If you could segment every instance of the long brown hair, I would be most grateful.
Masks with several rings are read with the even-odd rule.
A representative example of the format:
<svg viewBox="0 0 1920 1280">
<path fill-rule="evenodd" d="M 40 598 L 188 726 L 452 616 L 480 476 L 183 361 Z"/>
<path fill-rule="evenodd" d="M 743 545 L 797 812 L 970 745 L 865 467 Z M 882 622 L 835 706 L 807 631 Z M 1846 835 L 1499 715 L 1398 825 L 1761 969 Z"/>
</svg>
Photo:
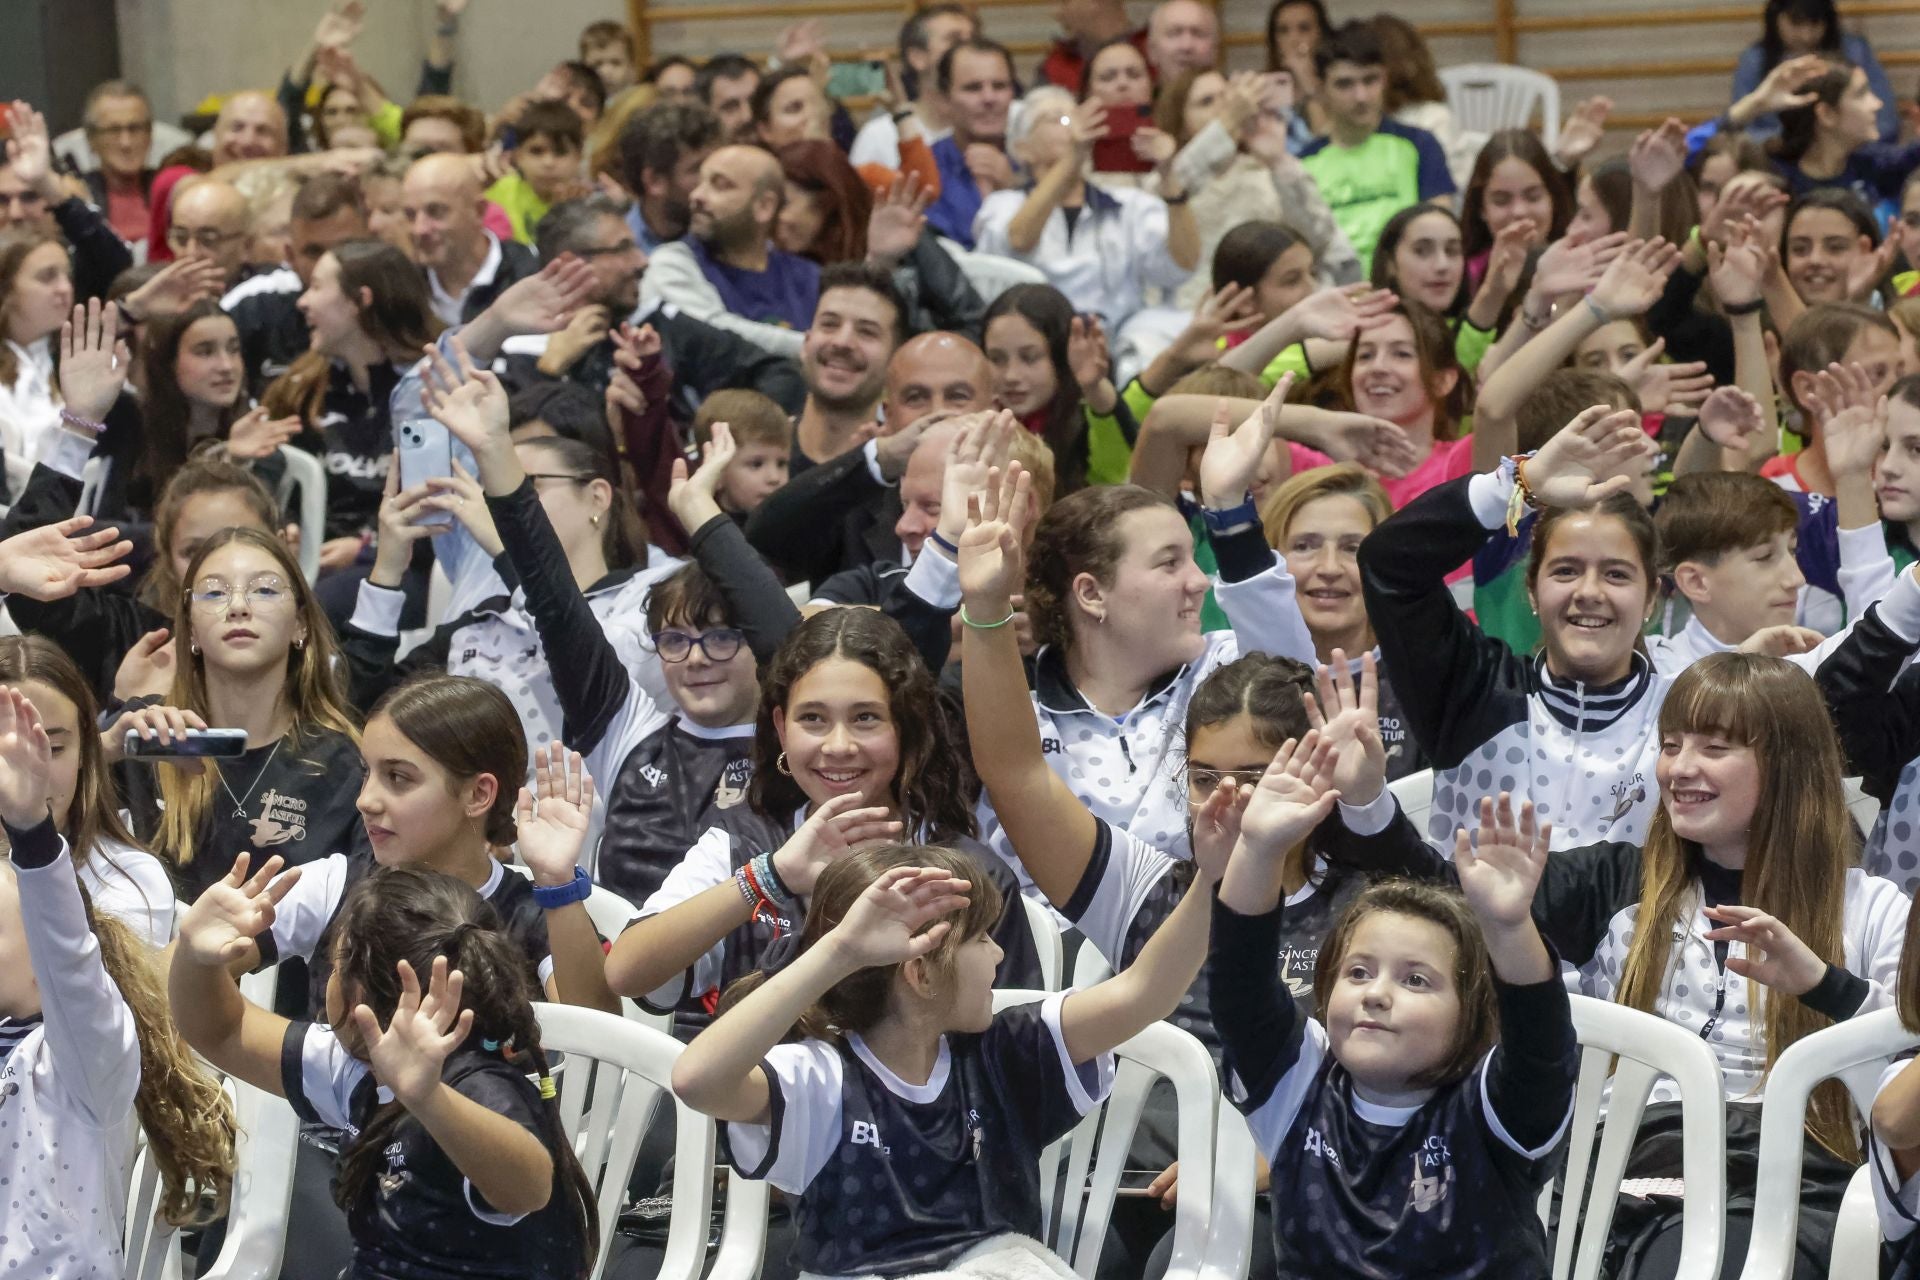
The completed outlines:
<svg viewBox="0 0 1920 1280">
<path fill-rule="evenodd" d="M 295 597 L 295 610 L 307 629 L 304 645 L 289 648 L 282 695 L 293 718 L 287 745 L 297 752 L 315 732 L 332 731 L 357 741 L 358 731 L 337 678 L 337 647 L 329 621 L 289 551 L 277 537 L 256 530 L 236 527 L 222 530 L 202 544 L 189 565 L 185 581 L 191 585 L 212 553 L 238 542 L 270 555 Z M 213 769 L 189 776 L 164 765 L 158 771 L 164 813 L 153 843 L 155 852 L 178 867 L 186 867 L 195 856 L 198 828 L 217 786 Z M 173 632 L 176 645 L 189 640 L 188 653 L 176 653 L 176 669 L 168 704 L 207 715 L 211 711 L 204 659 L 190 644 L 193 626 L 189 586 L 183 586 L 177 597 Z"/>
<path fill-rule="evenodd" d="M 342 243 L 329 251 L 338 263 L 340 291 L 355 305 L 362 330 L 391 357 L 394 352 L 419 353 L 444 327 L 434 313 L 423 273 L 398 249 L 377 239 L 355 239 Z M 273 417 L 298 415 L 309 428 L 314 427 L 333 367 L 330 356 L 311 350 L 297 358 L 285 373 L 268 387 L 263 399 Z M 362 289 L 370 293 L 370 302 L 360 304 Z"/>
<path fill-rule="evenodd" d="M 793 688 L 815 665 L 842 658 L 866 667 L 877 675 L 889 693 L 889 710 L 898 742 L 898 762 L 890 790 L 908 834 L 943 841 L 977 834 L 973 805 L 974 783 L 969 758 L 931 674 L 899 624 L 879 611 L 841 606 L 816 614 L 791 631 L 764 673 L 753 746 L 754 775 L 749 787 L 749 803 L 761 815 L 781 822 L 808 798 L 795 781 L 779 767 L 785 756 L 774 723 L 774 710 L 786 713 Z"/>
<path fill-rule="evenodd" d="M 28 257 L 44 245 L 61 245 L 60 239 L 51 233 L 30 229 L 15 229 L 0 234 L 0 386 L 11 386 L 20 375 L 19 362 L 6 338 L 5 315 L 12 298 L 14 287 Z"/>
<path fill-rule="evenodd" d="M 830 141 L 809 139 L 788 143 L 776 152 L 786 182 L 820 198 L 826 216 L 812 244 L 800 252 L 822 265 L 866 259 L 867 227 L 872 211 L 874 197 L 844 154 Z"/>
<path fill-rule="evenodd" d="M 190 459 L 167 479 L 154 508 L 154 543 L 157 554 L 137 593 L 138 600 L 162 613 L 172 613 L 178 604 L 183 587 L 173 570 L 173 541 L 187 504 L 196 497 L 229 492 L 239 497 L 258 519 L 261 530 L 272 532 L 280 518 L 279 506 L 258 478 L 240 464 L 212 453 Z M 303 536 L 319 536 L 319 529 Z"/>
<path fill-rule="evenodd" d="M 1391 13 L 1381 12 L 1369 20 L 1385 58 L 1385 88 L 1383 104 L 1385 112 L 1392 114 L 1409 105 L 1426 102 L 1446 102 L 1447 93 L 1439 78 L 1432 52 L 1412 24 Z"/>
<path fill-rule="evenodd" d="M 1460 1003 L 1460 1020 L 1446 1058 L 1409 1084 L 1421 1088 L 1439 1087 L 1464 1078 L 1498 1040 L 1498 1011 L 1491 961 L 1480 925 L 1460 892 L 1431 883 L 1395 879 L 1376 883 L 1363 890 L 1346 908 L 1323 943 L 1313 985 L 1319 1020 L 1327 1022 L 1330 998 L 1344 966 L 1344 956 L 1360 923 L 1373 914 L 1386 912 L 1428 921 L 1447 931 L 1456 948 L 1451 970 Z"/>
<path fill-rule="evenodd" d="M 1505 129 L 1494 133 L 1480 151 L 1463 198 L 1460 216 L 1464 253 L 1470 260 L 1491 249 L 1493 238 L 1485 217 L 1484 194 L 1494 168 L 1505 159 L 1517 159 L 1535 170 L 1549 195 L 1552 213 L 1545 241 L 1558 240 L 1564 233 L 1574 211 L 1573 189 L 1535 133 L 1528 129 Z"/>
<path fill-rule="evenodd" d="M 1690 666 L 1673 684 L 1660 712 L 1660 734 L 1713 733 L 1752 748 L 1760 776 L 1758 803 L 1750 826 L 1740 901 L 1774 916 L 1824 961 L 1845 966 L 1843 925 L 1847 872 L 1858 852 L 1844 796 L 1842 754 L 1818 687 L 1805 672 L 1778 658 L 1733 652 L 1713 655 Z M 1671 924 L 1690 919 L 1698 904 L 1698 846 L 1677 836 L 1664 804 L 1655 811 L 1643 848 L 1640 906 L 1615 1001 L 1652 1013 L 1668 987 L 1674 966 Z M 1832 1021 L 1796 998 L 1777 998 L 1759 982 L 1748 983 L 1757 1026 L 1764 1006 L 1764 1043 L 1769 1069 L 1788 1047 Z M 1842 1157 L 1858 1159 L 1852 1116 L 1844 1091 L 1832 1082 L 1814 1092 L 1806 1126 L 1817 1141 Z"/>
<path fill-rule="evenodd" d="M 912 844 L 891 844 L 854 852 L 823 869 L 810 896 L 797 954 L 814 945 L 838 925 L 862 894 L 886 872 L 899 867 L 937 869 L 970 882 L 968 904 L 922 927 L 922 933 L 944 920 L 951 922 L 951 930 L 923 960 L 941 988 L 951 981 L 959 946 L 993 929 L 1004 907 L 1001 891 L 974 858 L 947 847 Z M 864 968 L 833 985 L 800 1015 L 792 1031 L 808 1038 L 825 1039 L 868 1031 L 885 1016 L 894 980 L 902 964 Z M 755 972 L 729 985 L 717 1008 L 722 1013 L 740 1002 L 767 979 L 765 972 Z"/>
<path fill-rule="evenodd" d="M 0 685 L 18 686 L 29 681 L 44 684 L 75 705 L 79 727 L 73 747 L 79 759 L 74 796 L 61 828 L 77 867 L 97 855 L 110 863 L 112 857 L 99 848 L 103 840 L 137 848 L 137 843 L 120 817 L 118 796 L 105 760 L 101 737 L 97 729 L 100 708 L 90 683 L 66 654 L 43 636 L 33 634 L 0 638 Z"/>
<path fill-rule="evenodd" d="M 1410 327 L 1420 365 L 1422 384 L 1434 409 L 1435 420 L 1432 434 L 1435 441 L 1455 440 L 1472 407 L 1473 380 L 1460 365 L 1453 337 L 1445 321 L 1435 312 L 1411 298 L 1397 300 L 1389 313 L 1402 316 Z M 1370 338 L 1364 331 L 1355 334 L 1335 376 L 1336 389 L 1350 408 L 1353 403 L 1352 389 L 1359 345 Z M 1439 391 L 1440 377 L 1449 371 L 1455 375 L 1451 390 Z"/>
<path fill-rule="evenodd" d="M 487 773 L 496 779 L 496 797 L 485 817 L 485 839 L 495 846 L 509 846 L 517 840 L 515 813 L 518 794 L 527 774 L 528 755 L 524 728 L 510 700 L 497 685 L 477 678 L 433 672 L 421 674 L 388 691 L 369 712 L 368 721 L 385 715 L 403 736 L 456 779 L 466 781 Z"/>
<path fill-rule="evenodd" d="M 533 1005 L 537 995 L 524 951 L 505 931 L 495 910 L 474 889 L 449 876 L 419 868 L 379 867 L 354 887 L 342 905 L 334 969 L 346 1001 L 366 1004 L 384 1026 L 392 1017 L 402 994 L 396 966 L 404 959 L 424 982 L 440 956 L 463 975 L 462 1006 L 475 1014 L 468 1043 L 499 1043 L 526 1057 L 543 1082 L 551 1075 Z M 547 1099 L 538 1105 L 539 1135 L 553 1160 L 552 1196 L 563 1198 L 583 1245 L 576 1272 L 584 1277 L 598 1254 L 599 1227 L 594 1192 L 562 1127 L 557 1102 Z M 344 1153 L 333 1191 L 338 1205 L 350 1210 L 385 1166 L 385 1149 L 407 1111 L 396 1101 L 381 1105 Z"/>
<path fill-rule="evenodd" d="M 192 405 L 180 387 L 177 371 L 179 351 L 191 327 L 202 320 L 219 319 L 232 326 L 233 321 L 214 298 L 199 300 L 177 314 L 156 316 L 146 330 L 142 358 L 147 375 L 142 413 L 144 444 L 134 470 L 157 491 L 185 464 L 195 442 L 188 435 Z M 217 436 L 223 440 L 232 424 L 245 412 L 245 396 L 237 393 L 233 403 L 219 411 Z"/>
</svg>

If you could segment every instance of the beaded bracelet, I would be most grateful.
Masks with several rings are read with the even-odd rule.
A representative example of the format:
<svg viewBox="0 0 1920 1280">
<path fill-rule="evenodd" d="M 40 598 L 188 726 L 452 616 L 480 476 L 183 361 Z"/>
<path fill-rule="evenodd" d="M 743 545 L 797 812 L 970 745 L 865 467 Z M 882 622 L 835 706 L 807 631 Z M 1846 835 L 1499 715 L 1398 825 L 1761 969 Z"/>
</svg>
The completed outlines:
<svg viewBox="0 0 1920 1280">
<path fill-rule="evenodd" d="M 72 412 L 68 409 L 63 407 L 59 412 L 59 417 L 62 422 L 85 431 L 96 436 L 102 435 L 107 428 L 105 423 L 86 418 Z"/>
</svg>

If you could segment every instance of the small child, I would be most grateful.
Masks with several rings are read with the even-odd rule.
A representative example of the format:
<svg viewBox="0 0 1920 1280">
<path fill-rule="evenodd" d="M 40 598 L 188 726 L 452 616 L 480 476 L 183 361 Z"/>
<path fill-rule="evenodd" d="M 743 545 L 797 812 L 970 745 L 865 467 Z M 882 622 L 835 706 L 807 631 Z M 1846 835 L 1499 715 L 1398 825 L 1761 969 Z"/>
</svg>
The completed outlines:
<svg viewBox="0 0 1920 1280">
<path fill-rule="evenodd" d="M 207 890 L 183 920 L 169 987 L 185 1040 L 222 1070 L 290 1102 L 303 1120 L 346 1132 L 334 1195 L 349 1216 L 356 1277 L 404 1275 L 423 1280 L 476 1276 L 578 1280 L 598 1256 L 595 1198 L 557 1115 L 523 951 L 476 892 L 448 875 L 409 867 L 379 868 L 353 888 L 343 907 L 323 1023 L 287 1021 L 244 1000 L 227 969 L 272 922 L 276 905 L 299 879 L 298 869 L 282 877 L 277 856 L 249 876 L 249 856 L 242 852 L 228 876 Z"/>
<path fill-rule="evenodd" d="M 1453 853 L 1464 895 L 1408 881 L 1377 883 L 1356 897 L 1325 942 L 1315 980 L 1319 1019 L 1301 1019 L 1272 960 L 1283 923 L 1282 870 L 1291 839 L 1273 839 L 1262 809 L 1311 801 L 1315 786 L 1270 772 L 1246 810 L 1214 912 L 1215 937 L 1208 965 L 1216 1022 L 1226 1049 L 1225 1082 L 1269 1163 L 1274 1204 L 1293 1208 L 1273 1215 L 1279 1277 L 1416 1273 L 1426 1277 L 1547 1275 L 1550 1264 L 1535 1201 L 1555 1173 L 1556 1151 L 1569 1120 L 1578 1057 L 1569 1004 L 1555 961 L 1529 914 L 1547 861 L 1550 831 L 1523 805 L 1517 824 L 1504 802 L 1497 819 L 1486 802 L 1477 841 L 1460 829 Z"/>
<path fill-rule="evenodd" d="M 55 761 L 51 742 L 35 706 L 17 689 L 0 686 L 0 816 L 10 848 L 10 860 L 0 860 L 0 1181 L 11 1207 L 0 1214 L 0 1268 L 13 1274 L 120 1275 L 124 1268 L 125 1189 L 136 1142 L 128 1113 L 136 1114 L 163 1177 L 159 1214 L 175 1226 L 199 1220 L 206 1192 L 217 1214 L 228 1200 L 234 1161 L 233 1116 L 222 1091 L 180 1045 L 146 947 L 119 919 L 92 912 L 80 888 L 72 856 L 52 813 Z"/>
<path fill-rule="evenodd" d="M 515 241 L 532 247 L 535 229 L 552 205 L 565 197 L 569 187 L 580 179 L 584 132 L 580 116 L 564 102 L 536 101 L 527 106 L 513 126 L 518 139 L 511 151 L 513 170 L 489 186 L 485 197 L 502 208 L 509 219 Z"/>
<path fill-rule="evenodd" d="M 938 846 L 892 845 L 853 852 L 827 866 L 814 887 L 797 958 L 769 978 L 749 977 L 730 990 L 718 1018 L 683 1051 L 672 1073 L 677 1096 L 722 1121 L 729 1161 L 745 1176 L 764 1179 L 797 1198 L 795 1263 L 803 1274 L 822 1276 L 1073 1274 L 1041 1245 L 1040 1153 L 1106 1096 L 1113 1080 L 1113 1048 L 1174 1010 L 1204 960 L 1208 905 L 1240 812 L 1236 785 L 1224 781 L 1196 820 L 1197 877 L 1133 966 L 1104 983 L 993 1012 L 993 978 L 1002 954 L 989 931 L 1001 914 L 1000 893 L 969 857 Z"/>
<path fill-rule="evenodd" d="M 710 443 L 715 422 L 729 424 L 737 449 L 714 495 L 722 508 L 741 523 L 788 480 L 793 446 L 793 423 L 780 405 L 759 392 L 739 388 L 713 392 L 702 402 L 690 428 L 696 456 L 690 465 L 696 466 Z"/>
<path fill-rule="evenodd" d="M 578 44 L 579 60 L 591 68 L 599 77 L 608 101 L 638 83 L 639 73 L 636 63 L 633 37 L 628 28 L 617 22 L 602 19 L 587 26 L 581 33 Z"/>
</svg>

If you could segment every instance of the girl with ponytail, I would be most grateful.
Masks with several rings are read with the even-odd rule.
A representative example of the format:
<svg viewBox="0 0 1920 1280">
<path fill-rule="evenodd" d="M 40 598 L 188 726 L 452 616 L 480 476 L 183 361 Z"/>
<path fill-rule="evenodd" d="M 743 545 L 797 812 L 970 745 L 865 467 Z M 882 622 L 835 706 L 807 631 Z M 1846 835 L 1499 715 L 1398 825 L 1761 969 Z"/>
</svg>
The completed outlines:
<svg viewBox="0 0 1920 1280">
<path fill-rule="evenodd" d="M 579 1280 L 597 1259 L 599 1230 L 591 1188 L 562 1130 L 520 943 L 502 929 L 499 915 L 472 888 L 447 875 L 417 867 L 381 867 L 356 884 L 342 908 L 323 1023 L 288 1021 L 246 1002 L 229 974 L 300 879 L 299 868 L 281 877 L 277 856 L 252 874 L 244 853 L 226 878 L 208 890 L 184 919 L 171 970 L 171 994 L 187 1041 L 221 1069 L 288 1100 L 306 1121 L 342 1130 L 346 1136 L 334 1189 L 354 1236 L 353 1274 Z"/>
</svg>

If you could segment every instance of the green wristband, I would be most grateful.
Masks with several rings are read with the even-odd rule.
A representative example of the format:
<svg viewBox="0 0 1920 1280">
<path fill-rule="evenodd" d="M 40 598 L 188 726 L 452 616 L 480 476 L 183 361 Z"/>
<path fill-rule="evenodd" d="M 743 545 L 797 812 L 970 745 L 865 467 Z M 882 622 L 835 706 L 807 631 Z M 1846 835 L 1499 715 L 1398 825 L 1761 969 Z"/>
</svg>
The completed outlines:
<svg viewBox="0 0 1920 1280">
<path fill-rule="evenodd" d="M 959 616 L 963 624 L 968 627 L 981 630 L 989 630 L 1001 628 L 1012 622 L 1017 615 L 1017 611 L 1011 609 L 1007 617 L 996 622 L 986 623 L 977 621 L 969 616 L 963 603 L 959 610 Z"/>
</svg>

